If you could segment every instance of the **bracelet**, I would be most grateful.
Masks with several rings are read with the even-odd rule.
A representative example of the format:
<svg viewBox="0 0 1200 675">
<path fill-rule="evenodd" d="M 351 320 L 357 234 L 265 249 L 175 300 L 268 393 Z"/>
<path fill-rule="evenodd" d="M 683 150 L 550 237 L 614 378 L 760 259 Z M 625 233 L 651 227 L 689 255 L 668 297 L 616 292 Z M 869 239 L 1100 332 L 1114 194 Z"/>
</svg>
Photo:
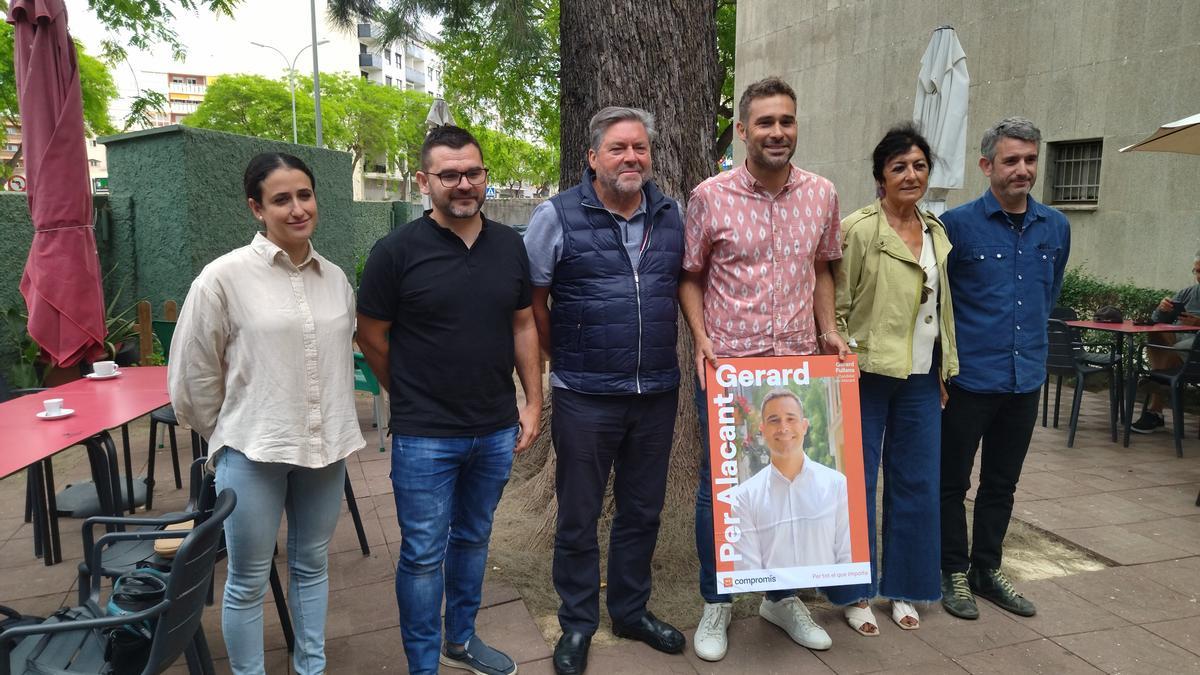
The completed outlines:
<svg viewBox="0 0 1200 675">
<path fill-rule="evenodd" d="M 831 334 L 836 334 L 839 332 L 835 329 L 826 332 L 818 336 L 818 341 L 828 342 L 827 337 Z"/>
</svg>

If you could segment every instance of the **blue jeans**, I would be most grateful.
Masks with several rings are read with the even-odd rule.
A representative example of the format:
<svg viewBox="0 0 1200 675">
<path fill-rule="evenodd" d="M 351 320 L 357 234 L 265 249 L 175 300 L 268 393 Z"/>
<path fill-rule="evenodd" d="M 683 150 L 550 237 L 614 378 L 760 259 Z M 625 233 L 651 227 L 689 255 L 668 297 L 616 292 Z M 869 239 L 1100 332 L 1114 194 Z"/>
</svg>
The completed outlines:
<svg viewBox="0 0 1200 675">
<path fill-rule="evenodd" d="M 725 603 L 732 602 L 732 596 L 728 594 L 718 594 L 716 583 L 716 554 L 714 540 L 710 467 L 710 453 L 708 433 L 708 410 L 706 398 L 701 384 L 697 379 L 695 389 L 695 403 L 698 415 L 701 452 L 698 487 L 696 492 L 695 515 L 695 535 L 697 554 L 699 561 L 699 578 L 700 592 L 706 603 Z M 768 599 L 775 602 L 795 594 L 794 590 L 768 590 L 765 594 Z"/>
<path fill-rule="evenodd" d="M 859 383 L 863 456 L 872 580 L 870 584 L 831 587 L 823 589 L 832 604 L 845 605 L 874 598 L 877 594 L 892 599 L 914 602 L 940 599 L 940 469 L 941 415 L 938 376 L 935 371 L 902 379 L 863 372 Z M 876 492 L 881 458 L 884 478 L 882 517 L 883 569 L 879 570 L 876 546 Z"/>
<path fill-rule="evenodd" d="M 288 464 L 253 461 L 237 450 L 223 447 L 216 461 L 216 489 L 232 488 L 237 494 L 238 504 L 223 526 L 228 552 L 228 573 L 223 595 L 222 630 L 234 675 L 260 675 L 264 673 L 263 634 L 263 603 L 282 514 L 287 513 L 288 599 L 295 633 L 294 670 L 299 675 L 314 675 L 326 672 L 324 648 L 326 612 L 328 603 L 328 548 L 339 517 L 345 477 L 344 459 L 317 470 Z"/>
<path fill-rule="evenodd" d="M 442 641 L 441 608 L 445 597 L 445 641 L 452 644 L 465 644 L 475 633 L 475 620 L 479 606 L 494 513 L 510 474 L 519 426 L 513 426 L 487 435 L 472 437 L 439 437 L 393 436 L 391 477 L 402 539 L 396 577 L 396 590 L 402 639 L 411 674 L 436 673 Z"/>
</svg>

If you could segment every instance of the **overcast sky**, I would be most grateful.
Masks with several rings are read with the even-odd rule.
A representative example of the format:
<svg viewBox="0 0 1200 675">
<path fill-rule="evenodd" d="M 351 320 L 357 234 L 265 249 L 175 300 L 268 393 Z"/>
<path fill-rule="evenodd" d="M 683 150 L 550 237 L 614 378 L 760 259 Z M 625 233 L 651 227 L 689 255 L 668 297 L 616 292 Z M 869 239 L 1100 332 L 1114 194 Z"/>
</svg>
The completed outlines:
<svg viewBox="0 0 1200 675">
<path fill-rule="evenodd" d="M 249 73 L 280 78 L 286 71 L 285 59 L 274 51 L 253 46 L 252 41 L 276 47 L 291 60 L 299 50 L 311 42 L 310 0 L 242 0 L 233 18 L 206 13 L 178 12 L 173 27 L 187 49 L 187 58 L 181 63 L 172 60 L 170 50 L 160 45 L 148 52 L 129 48 L 129 63 L 112 67 L 120 95 L 110 111 L 115 123 L 120 126 L 128 110 L 129 100 L 135 96 L 139 87 L 148 88 L 166 72 L 211 75 L 230 73 Z M 321 72 L 357 71 L 358 39 L 350 34 L 339 33 L 326 25 L 324 19 L 325 0 L 317 0 L 317 40 L 327 40 L 331 43 L 318 47 Z M 87 0 L 67 0 L 70 33 L 84 44 L 90 54 L 97 55 L 106 33 L 100 23 L 88 9 Z M 311 54 L 307 50 L 296 65 L 297 71 L 312 72 Z M 434 20 L 427 20 L 423 27 L 435 35 L 440 25 Z"/>
</svg>

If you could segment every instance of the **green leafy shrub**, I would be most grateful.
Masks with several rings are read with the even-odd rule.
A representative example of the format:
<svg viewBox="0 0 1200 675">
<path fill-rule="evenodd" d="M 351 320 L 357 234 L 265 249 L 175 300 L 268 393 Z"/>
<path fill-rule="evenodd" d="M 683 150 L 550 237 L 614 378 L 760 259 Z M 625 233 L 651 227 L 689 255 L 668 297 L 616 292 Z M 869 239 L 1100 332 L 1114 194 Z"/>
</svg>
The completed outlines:
<svg viewBox="0 0 1200 675">
<path fill-rule="evenodd" d="M 1127 319 L 1149 315 L 1163 298 L 1174 296 L 1174 290 L 1147 288 L 1138 286 L 1130 281 L 1114 283 L 1103 280 L 1085 271 L 1080 267 L 1066 270 L 1058 305 L 1075 309 L 1081 319 L 1089 319 L 1098 308 L 1109 305 L 1119 308 Z"/>
</svg>

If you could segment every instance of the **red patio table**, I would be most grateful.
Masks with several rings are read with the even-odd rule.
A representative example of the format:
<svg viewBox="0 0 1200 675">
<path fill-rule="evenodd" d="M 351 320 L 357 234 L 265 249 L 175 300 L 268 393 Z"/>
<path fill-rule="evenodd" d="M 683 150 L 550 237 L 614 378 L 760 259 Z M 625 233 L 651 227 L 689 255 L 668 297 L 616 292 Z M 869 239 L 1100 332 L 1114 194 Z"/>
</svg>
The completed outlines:
<svg viewBox="0 0 1200 675">
<path fill-rule="evenodd" d="M 1136 365 L 1136 355 L 1134 341 L 1135 336 L 1142 334 L 1174 332 L 1200 332 L 1200 326 L 1160 323 L 1148 325 L 1137 325 L 1128 320 L 1120 323 L 1110 323 L 1085 320 L 1073 320 L 1064 322 L 1073 327 L 1114 333 L 1116 350 L 1125 381 L 1125 393 L 1122 403 L 1122 422 L 1124 426 L 1123 447 L 1129 446 L 1138 375 Z"/>
<path fill-rule="evenodd" d="M 0 455 L 0 479 L 27 468 L 31 469 L 35 511 L 41 510 L 41 519 L 36 528 L 41 538 L 47 566 L 60 561 L 61 555 L 55 509 L 52 473 L 43 470 L 43 463 L 55 454 L 74 445 L 85 444 L 103 510 L 110 515 L 117 515 L 120 508 L 116 450 L 108 431 L 169 403 L 166 367 L 133 367 L 122 369 L 118 377 L 105 380 L 81 379 L 35 394 L 0 403 L 0 445 L 4 450 Z M 44 409 L 42 400 L 62 397 L 64 407 L 75 411 L 73 415 L 53 420 L 37 419 L 36 414 Z"/>
</svg>

